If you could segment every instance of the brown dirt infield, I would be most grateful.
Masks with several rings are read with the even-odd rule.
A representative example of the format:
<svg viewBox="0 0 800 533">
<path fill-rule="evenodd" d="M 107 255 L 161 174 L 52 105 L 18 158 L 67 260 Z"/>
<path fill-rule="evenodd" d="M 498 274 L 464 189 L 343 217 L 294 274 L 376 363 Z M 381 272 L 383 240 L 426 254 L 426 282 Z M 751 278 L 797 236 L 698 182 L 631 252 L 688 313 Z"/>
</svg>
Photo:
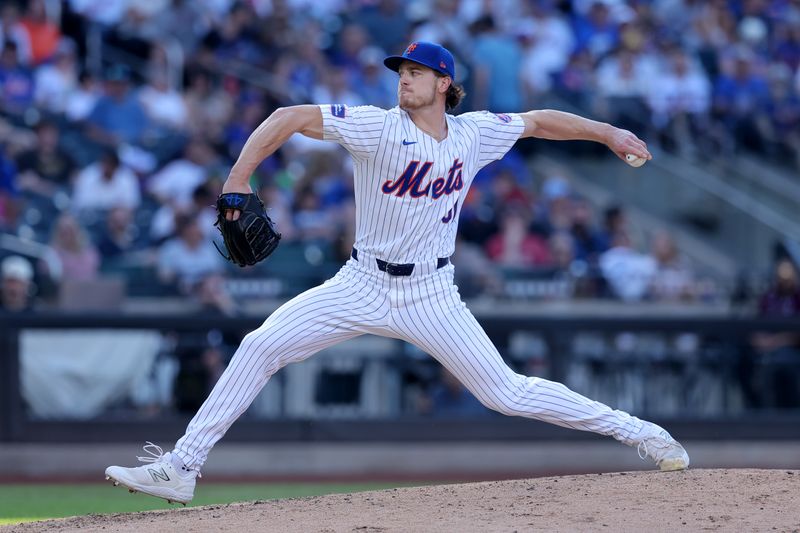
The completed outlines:
<svg viewBox="0 0 800 533">
<path fill-rule="evenodd" d="M 759 531 L 800 532 L 800 470 L 712 469 L 692 469 L 682 472 L 634 472 L 555 477 L 393 489 L 381 491 L 245 503 L 138 513 L 88 516 L 23 524 L 0 529 L 4 533 L 87 531 L 154 532 L 179 531 L 183 533 L 216 531 L 279 532 L 462 532 L 595 531 L 618 532 L 703 531 L 755 532 Z"/>
</svg>

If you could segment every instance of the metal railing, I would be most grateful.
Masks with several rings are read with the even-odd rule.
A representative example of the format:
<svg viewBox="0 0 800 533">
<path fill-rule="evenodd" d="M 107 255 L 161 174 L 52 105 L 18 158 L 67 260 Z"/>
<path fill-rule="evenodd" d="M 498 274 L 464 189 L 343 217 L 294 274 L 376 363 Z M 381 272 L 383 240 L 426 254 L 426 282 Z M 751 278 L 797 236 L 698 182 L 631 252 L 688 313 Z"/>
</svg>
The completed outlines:
<svg viewBox="0 0 800 533">
<path fill-rule="evenodd" d="M 800 438 L 800 409 L 759 409 L 743 404 L 737 367 L 754 331 L 800 332 L 799 319 L 768 319 L 688 317 L 642 318 L 599 318 L 595 317 L 541 318 L 527 313 L 477 312 L 476 317 L 509 363 L 519 372 L 563 382 L 588 396 L 647 417 L 677 425 L 690 438 Z M 333 355 L 322 353 L 302 364 L 289 366 L 275 377 L 294 372 L 289 383 L 273 382 L 278 403 L 303 405 L 300 412 L 279 408 L 266 418 L 246 417 L 231 432 L 230 440 L 424 440 L 562 438 L 584 438 L 549 426 L 495 416 L 472 419 L 431 419 L 407 409 L 376 407 L 375 402 L 397 406 L 402 387 L 374 388 L 368 398 L 363 393 L 346 409 L 325 409 L 313 384 L 341 368 L 346 351 L 355 351 L 351 345 Z M 148 419 L 130 412 L 107 413 L 88 420 L 42 419 L 32 416 L 21 391 L 20 332 L 44 330 L 146 330 L 184 333 L 218 331 L 237 339 L 260 324 L 263 318 L 221 318 L 217 316 L 141 316 L 28 314 L 0 316 L 0 441 L 113 441 L 134 438 L 173 438 L 182 432 L 190 414 L 167 411 Z M 409 364 L 439 368 L 431 358 L 409 352 L 405 343 L 387 339 L 380 349 L 373 347 L 355 354 L 360 363 L 385 365 L 382 375 L 408 371 Z M 299 389 L 305 391 L 306 399 L 288 398 Z"/>
<path fill-rule="evenodd" d="M 55 279 L 60 278 L 62 270 L 62 264 L 56 253 L 52 247 L 28 239 L 24 239 L 12 234 L 0 233 L 0 252 L 8 254 L 17 254 L 40 260 L 46 264 L 49 274 Z"/>
</svg>

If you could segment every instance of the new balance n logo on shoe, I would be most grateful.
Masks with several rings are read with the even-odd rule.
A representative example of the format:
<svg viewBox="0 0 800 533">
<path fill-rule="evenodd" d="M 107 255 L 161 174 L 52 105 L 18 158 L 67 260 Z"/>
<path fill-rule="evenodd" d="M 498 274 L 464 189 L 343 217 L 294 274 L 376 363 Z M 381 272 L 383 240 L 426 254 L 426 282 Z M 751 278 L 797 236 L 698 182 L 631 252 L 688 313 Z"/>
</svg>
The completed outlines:
<svg viewBox="0 0 800 533">
<path fill-rule="evenodd" d="M 170 479 L 163 467 L 159 471 L 151 468 L 147 469 L 153 479 L 154 482 L 158 482 L 159 479 L 163 481 L 170 481 Z"/>
</svg>

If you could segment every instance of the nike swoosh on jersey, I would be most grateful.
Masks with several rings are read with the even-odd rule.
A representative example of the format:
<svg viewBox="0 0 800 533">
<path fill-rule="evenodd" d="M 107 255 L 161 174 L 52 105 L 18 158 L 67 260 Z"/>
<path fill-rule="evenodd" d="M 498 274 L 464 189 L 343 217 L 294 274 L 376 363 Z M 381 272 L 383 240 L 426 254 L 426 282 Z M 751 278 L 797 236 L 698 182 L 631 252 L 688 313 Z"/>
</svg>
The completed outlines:
<svg viewBox="0 0 800 533">
<path fill-rule="evenodd" d="M 418 142 L 416 141 L 407 141 L 404 139 L 403 138 L 402 143 L 404 145 L 408 145 L 415 144 Z"/>
</svg>

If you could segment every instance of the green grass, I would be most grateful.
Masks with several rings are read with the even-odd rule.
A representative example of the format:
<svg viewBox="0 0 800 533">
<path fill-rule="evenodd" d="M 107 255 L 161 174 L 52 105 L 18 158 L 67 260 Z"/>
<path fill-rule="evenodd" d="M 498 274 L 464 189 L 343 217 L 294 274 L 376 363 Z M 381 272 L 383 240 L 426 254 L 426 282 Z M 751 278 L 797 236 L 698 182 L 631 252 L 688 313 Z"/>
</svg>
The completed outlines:
<svg viewBox="0 0 800 533">
<path fill-rule="evenodd" d="M 174 508 L 162 500 L 141 494 L 131 494 L 123 487 L 114 487 L 109 484 L 50 485 L 46 484 L 0 485 L 0 525 L 53 518 L 92 514 L 130 512 Z M 384 489 L 405 485 L 401 483 L 307 483 L 255 484 L 244 483 L 240 484 L 210 484 L 198 485 L 194 498 L 189 507 L 243 501 L 298 497 Z"/>
</svg>

